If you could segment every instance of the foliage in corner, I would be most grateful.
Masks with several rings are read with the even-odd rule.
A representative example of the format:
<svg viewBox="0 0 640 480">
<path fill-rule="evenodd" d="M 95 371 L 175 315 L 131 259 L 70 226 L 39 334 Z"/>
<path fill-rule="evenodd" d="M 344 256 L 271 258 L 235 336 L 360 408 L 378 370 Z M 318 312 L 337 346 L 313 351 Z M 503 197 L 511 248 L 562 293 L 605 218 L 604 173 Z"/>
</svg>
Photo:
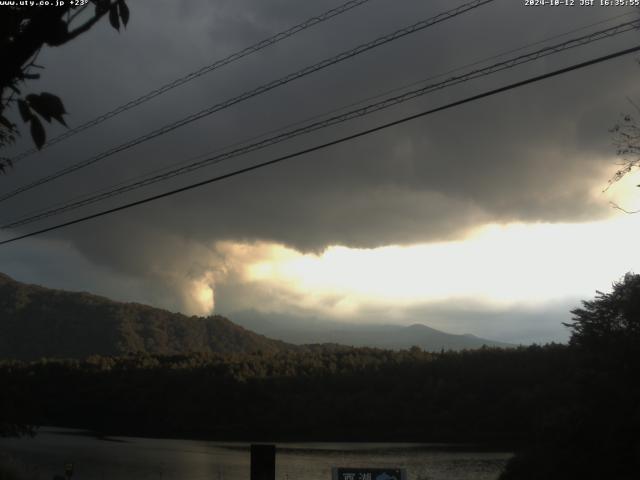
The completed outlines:
<svg viewBox="0 0 640 480">
<path fill-rule="evenodd" d="M 130 13 L 125 0 L 88 0 L 57 6 L 42 7 L 35 6 L 5 5 L 0 19 L 0 89 L 0 148 L 13 144 L 19 134 L 18 125 L 5 114 L 17 110 L 23 122 L 29 125 L 30 133 L 37 149 L 41 149 L 47 141 L 46 130 L 42 120 L 50 124 L 52 120 L 67 126 L 63 116 L 67 113 L 61 99 L 52 93 L 44 92 L 37 94 L 23 94 L 24 83 L 29 80 L 37 80 L 41 76 L 33 70 L 44 68 L 34 62 L 43 46 L 57 47 L 63 45 L 89 30 L 106 14 L 113 28 L 119 31 L 121 25 L 126 27 L 129 21 Z M 0 156 L 0 173 L 4 173 L 13 166 L 10 158 Z M 89 9 L 93 5 L 93 11 Z"/>
</svg>

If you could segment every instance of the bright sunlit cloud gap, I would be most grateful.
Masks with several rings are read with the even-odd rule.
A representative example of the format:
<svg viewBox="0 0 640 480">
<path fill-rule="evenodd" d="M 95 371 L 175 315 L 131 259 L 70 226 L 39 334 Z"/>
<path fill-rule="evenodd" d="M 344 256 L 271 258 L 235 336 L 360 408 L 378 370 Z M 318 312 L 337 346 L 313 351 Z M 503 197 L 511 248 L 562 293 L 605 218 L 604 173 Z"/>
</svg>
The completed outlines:
<svg viewBox="0 0 640 480">
<path fill-rule="evenodd" d="M 601 288 L 630 270 L 640 271 L 640 258 L 637 247 L 640 242 L 640 215 L 617 215 L 606 221 L 577 224 L 528 224 L 486 225 L 476 230 L 466 240 L 407 246 L 389 246 L 372 249 L 356 249 L 339 246 L 328 247 L 322 254 L 304 254 L 281 245 L 261 244 L 252 247 L 260 252 L 252 262 L 247 250 L 252 246 L 243 246 L 247 262 L 242 266 L 246 281 L 269 283 L 296 293 L 297 297 L 319 298 L 329 296 L 343 296 L 349 310 L 369 304 L 397 304 L 401 306 L 458 298 L 465 298 L 500 304 L 519 302 L 539 303 L 563 297 L 591 295 L 595 289 Z"/>
</svg>

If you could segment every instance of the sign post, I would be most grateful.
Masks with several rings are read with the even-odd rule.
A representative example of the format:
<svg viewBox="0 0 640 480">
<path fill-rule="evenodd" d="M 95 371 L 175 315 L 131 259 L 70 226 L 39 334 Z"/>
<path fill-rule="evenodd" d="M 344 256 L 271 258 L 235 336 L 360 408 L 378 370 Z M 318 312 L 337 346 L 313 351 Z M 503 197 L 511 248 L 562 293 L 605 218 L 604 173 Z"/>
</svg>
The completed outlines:
<svg viewBox="0 0 640 480">
<path fill-rule="evenodd" d="M 276 450 L 275 445 L 264 445 L 254 444 L 250 446 L 251 458 L 251 469 L 250 476 L 251 480 L 275 480 L 275 460 Z"/>
<path fill-rule="evenodd" d="M 67 480 L 70 480 L 73 474 L 74 468 L 74 464 L 71 462 L 66 461 L 64 465 L 64 469 Z"/>
</svg>

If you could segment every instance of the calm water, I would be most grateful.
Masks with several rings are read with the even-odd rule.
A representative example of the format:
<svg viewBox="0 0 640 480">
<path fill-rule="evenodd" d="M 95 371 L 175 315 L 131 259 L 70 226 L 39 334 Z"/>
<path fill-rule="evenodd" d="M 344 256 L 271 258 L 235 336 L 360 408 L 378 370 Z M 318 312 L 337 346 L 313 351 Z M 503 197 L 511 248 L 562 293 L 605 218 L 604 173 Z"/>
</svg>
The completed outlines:
<svg viewBox="0 0 640 480">
<path fill-rule="evenodd" d="M 41 430 L 34 439 L 0 439 L 0 449 L 29 470 L 31 479 L 51 480 L 54 474 L 63 474 L 64 461 L 73 461 L 75 466 L 74 480 L 221 480 L 249 480 L 249 457 L 248 444 L 244 443 L 116 437 L 103 439 L 82 435 L 80 431 L 50 428 Z M 330 480 L 332 466 L 355 467 L 405 467 L 409 480 L 446 480 L 461 479 L 488 480 L 497 478 L 511 454 L 507 452 L 480 452 L 469 449 L 448 449 L 429 444 L 366 443 L 283 443 L 277 445 L 276 470 L 277 480 Z"/>
</svg>

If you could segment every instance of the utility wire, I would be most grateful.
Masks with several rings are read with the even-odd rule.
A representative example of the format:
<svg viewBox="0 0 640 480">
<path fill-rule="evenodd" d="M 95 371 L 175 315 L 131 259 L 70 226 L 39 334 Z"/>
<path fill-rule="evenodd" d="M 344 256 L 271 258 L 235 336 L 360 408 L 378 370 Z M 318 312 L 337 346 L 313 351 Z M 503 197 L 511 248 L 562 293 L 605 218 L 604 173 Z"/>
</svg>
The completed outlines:
<svg viewBox="0 0 640 480">
<path fill-rule="evenodd" d="M 576 28 L 544 39 L 499 53 L 474 62 L 463 65 L 432 76 L 403 85 L 374 95 L 333 110 L 310 118 L 309 120 L 321 117 L 354 106 L 401 91 L 450 74 L 455 73 L 474 66 L 480 65 L 489 61 L 503 57 L 512 53 L 516 53 L 533 47 L 547 43 L 552 40 L 565 37 L 572 34 L 625 17 L 632 15 L 638 16 L 637 12 L 632 11 L 611 17 Z"/>
<path fill-rule="evenodd" d="M 0 203 L 21 193 L 86 167 L 115 154 L 152 139 L 166 134 L 176 129 L 236 104 L 259 95 L 328 67 L 356 56 L 373 49 L 457 16 L 491 2 L 495 0 L 474 0 L 460 6 L 385 35 L 312 65 L 246 92 L 193 114 L 108 150 L 86 160 L 77 163 L 32 182 L 0 196 Z"/>
<path fill-rule="evenodd" d="M 46 211 L 21 218 L 0 226 L 1 229 L 14 228 L 79 208 L 187 173 L 214 164 L 277 144 L 295 137 L 380 111 L 429 93 L 508 69 L 554 54 L 627 32 L 640 27 L 640 20 L 635 20 L 602 30 L 493 64 L 483 68 L 476 69 L 462 75 L 451 77 L 441 82 L 427 85 L 420 88 L 319 121 L 248 145 L 182 166 L 120 186 L 95 194 L 77 201 L 72 201 Z"/>
<path fill-rule="evenodd" d="M 435 108 L 412 115 L 325 143 L 240 169 L 179 188 L 112 208 L 83 217 L 1 241 L 0 246 L 83 222 L 154 201 L 203 186 L 279 163 L 294 158 L 362 137 L 398 125 L 442 111 L 518 88 L 550 78 L 626 55 L 640 51 L 640 45 L 619 51 L 544 74 L 536 76 L 476 95 Z"/>
<path fill-rule="evenodd" d="M 18 154 L 11 158 L 13 165 L 29 156 L 50 146 L 56 144 L 141 104 L 204 75 L 259 51 L 299 33 L 305 30 L 371 1 L 372 0 L 349 0 L 341 5 L 316 16 L 310 18 L 290 28 L 258 42 L 237 52 L 231 54 L 210 64 L 161 86 L 143 95 L 76 127 L 70 129 L 46 142 L 40 149 L 31 148 Z"/>
</svg>

